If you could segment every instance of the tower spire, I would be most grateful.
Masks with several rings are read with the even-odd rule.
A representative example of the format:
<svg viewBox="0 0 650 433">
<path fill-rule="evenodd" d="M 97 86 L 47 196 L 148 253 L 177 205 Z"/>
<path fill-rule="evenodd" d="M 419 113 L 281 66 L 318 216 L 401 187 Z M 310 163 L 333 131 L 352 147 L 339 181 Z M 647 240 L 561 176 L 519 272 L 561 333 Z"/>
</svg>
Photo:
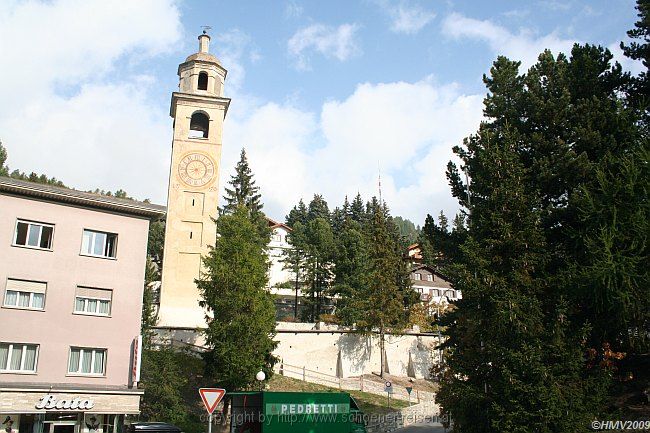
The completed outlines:
<svg viewBox="0 0 650 433">
<path fill-rule="evenodd" d="M 207 32 L 212 28 L 209 26 L 202 26 L 203 30 L 201 36 L 200 34 L 198 38 L 199 42 L 199 52 L 201 53 L 205 53 L 205 54 L 209 53 L 209 43 L 211 38 L 210 37 Z"/>
</svg>

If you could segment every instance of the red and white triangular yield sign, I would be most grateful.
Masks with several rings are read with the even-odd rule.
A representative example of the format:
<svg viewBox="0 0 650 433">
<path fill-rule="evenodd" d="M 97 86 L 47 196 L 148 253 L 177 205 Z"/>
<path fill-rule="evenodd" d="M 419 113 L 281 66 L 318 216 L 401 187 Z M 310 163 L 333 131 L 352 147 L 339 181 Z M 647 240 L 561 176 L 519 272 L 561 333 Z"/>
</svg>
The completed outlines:
<svg viewBox="0 0 650 433">
<path fill-rule="evenodd" d="M 219 403 L 222 399 L 226 392 L 224 389 L 214 388 L 200 388 L 199 393 L 202 399 L 208 414 L 212 414 L 216 408 Z"/>
</svg>

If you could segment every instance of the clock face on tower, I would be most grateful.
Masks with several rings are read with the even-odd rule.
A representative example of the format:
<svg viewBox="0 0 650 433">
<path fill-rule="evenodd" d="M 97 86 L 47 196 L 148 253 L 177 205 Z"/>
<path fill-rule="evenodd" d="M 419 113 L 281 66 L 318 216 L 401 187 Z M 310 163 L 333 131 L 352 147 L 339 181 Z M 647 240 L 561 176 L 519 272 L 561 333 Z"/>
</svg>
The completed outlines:
<svg viewBox="0 0 650 433">
<path fill-rule="evenodd" d="M 202 153 L 188 153 L 180 161 L 178 168 L 180 179 L 188 186 L 200 187 L 204 186 L 210 182 L 214 176 L 215 170 L 215 165 L 212 159 L 208 156 Z"/>
</svg>

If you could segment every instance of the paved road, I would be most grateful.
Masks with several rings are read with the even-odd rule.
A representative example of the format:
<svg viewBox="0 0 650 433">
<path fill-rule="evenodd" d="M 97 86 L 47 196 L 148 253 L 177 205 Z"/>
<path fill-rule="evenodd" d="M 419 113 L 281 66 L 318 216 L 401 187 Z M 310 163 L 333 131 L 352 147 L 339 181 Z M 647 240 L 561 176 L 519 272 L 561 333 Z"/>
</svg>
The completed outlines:
<svg viewBox="0 0 650 433">
<path fill-rule="evenodd" d="M 442 433 L 449 432 L 449 430 L 445 430 L 440 423 L 435 423 L 433 424 L 416 424 L 400 429 L 394 431 L 394 433 Z"/>
</svg>

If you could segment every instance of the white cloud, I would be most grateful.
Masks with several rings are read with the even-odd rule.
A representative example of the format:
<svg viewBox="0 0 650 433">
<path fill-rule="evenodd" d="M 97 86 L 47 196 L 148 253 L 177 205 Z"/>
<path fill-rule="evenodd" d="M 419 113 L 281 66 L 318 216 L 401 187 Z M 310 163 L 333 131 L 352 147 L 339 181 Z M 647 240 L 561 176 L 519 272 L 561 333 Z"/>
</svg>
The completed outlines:
<svg viewBox="0 0 650 433">
<path fill-rule="evenodd" d="M 441 209 L 452 216 L 458 209 L 456 200 L 451 197 L 445 174 L 446 163 L 454 157 L 450 149 L 477 128 L 482 115 L 482 95 L 463 95 L 456 85 L 437 85 L 431 78 L 415 83 L 360 84 L 353 94 L 343 100 L 324 102 L 320 114 L 305 112 L 291 105 L 261 104 L 246 113 L 226 119 L 221 182 L 226 182 L 238 157 L 240 148 L 245 146 L 270 216 L 281 219 L 302 196 L 308 202 L 315 193 L 323 193 L 332 207 L 341 204 L 345 195 L 352 196 L 359 192 L 367 199 L 377 194 L 378 164 L 381 164 L 383 195 L 393 212 L 411 219 L 421 225 L 427 213 L 436 213 Z"/>
<path fill-rule="evenodd" d="M 480 20 L 469 18 L 457 13 L 452 13 L 443 22 L 443 32 L 446 36 L 456 39 L 474 39 L 486 42 L 494 53 L 504 55 L 513 60 L 521 60 L 523 68 L 527 68 L 535 63 L 540 53 L 547 49 L 551 50 L 555 55 L 559 52 L 570 53 L 573 44 L 578 41 L 561 38 L 556 31 L 541 37 L 526 29 L 522 29 L 516 34 L 501 26 L 495 24 L 488 20 Z"/>
<path fill-rule="evenodd" d="M 216 44 L 212 50 L 218 53 L 218 57 L 223 65 L 228 69 L 228 73 L 227 80 L 230 91 L 239 91 L 245 79 L 245 61 L 256 62 L 262 58 L 248 34 L 238 29 L 233 29 L 216 36 Z"/>
<path fill-rule="evenodd" d="M 152 104 L 150 94 L 156 82 L 147 71 L 147 59 L 171 49 L 179 39 L 181 32 L 178 9 L 172 1 L 143 0 L 135 2 L 60 0 L 56 1 L 0 2 L 0 64 L 4 84 L 0 89 L 0 138 L 9 151 L 9 167 L 45 173 L 80 189 L 126 189 L 130 194 L 163 202 L 166 196 L 165 185 L 152 187 L 151 178 L 160 179 L 168 169 L 170 120 L 165 108 Z"/>
<path fill-rule="evenodd" d="M 607 47 L 611 52 L 613 56 L 613 60 L 619 62 L 624 70 L 630 72 L 634 75 L 638 75 L 642 72 L 647 70 L 641 61 L 634 60 L 629 58 L 624 55 L 623 51 L 620 47 L 620 42 L 614 42 Z M 625 42 L 629 45 L 629 40 Z"/>
<path fill-rule="evenodd" d="M 284 15 L 286 19 L 294 19 L 302 16 L 304 10 L 302 6 L 298 4 L 295 0 L 290 0 L 285 3 Z"/>
<path fill-rule="evenodd" d="M 401 0 L 397 3 L 386 0 L 378 0 L 377 3 L 386 14 L 390 17 L 391 21 L 390 30 L 396 33 L 414 34 L 418 32 L 436 17 L 435 12 L 423 9 L 422 7 L 406 0 Z"/>
<path fill-rule="evenodd" d="M 329 58 L 334 58 L 340 61 L 344 61 L 362 52 L 356 40 L 356 33 L 360 27 L 356 24 L 346 24 L 336 27 L 319 24 L 313 24 L 298 30 L 289 40 L 287 44 L 288 53 L 295 59 L 297 69 L 309 69 L 309 51 L 315 51 Z"/>
<path fill-rule="evenodd" d="M 181 35 L 178 10 L 173 3 L 122 2 L 104 9 L 104 1 L 87 7 L 88 2 L 61 0 L 57 2 L 0 3 L 0 65 L 6 85 L 0 88 L 0 136 L 8 149 L 10 166 L 28 171 L 44 172 L 80 189 L 125 189 L 132 195 L 165 204 L 172 128 L 166 105 L 156 98 L 159 82 L 147 68 L 150 57 L 176 46 Z M 270 216 L 281 219 L 302 196 L 308 201 L 314 193 L 324 193 L 332 206 L 340 204 L 345 194 L 352 196 L 360 191 L 366 199 L 377 193 L 377 163 L 381 164 L 384 196 L 394 212 L 421 224 L 426 213 L 436 213 L 440 208 L 453 215 L 457 208 L 444 176 L 445 165 L 452 156 L 450 148 L 476 129 L 481 118 L 482 96 L 463 94 L 456 85 L 438 85 L 432 78 L 413 83 L 360 84 L 349 97 L 324 103 L 319 111 L 305 111 L 290 101 L 283 104 L 263 102 L 241 90 L 248 59 L 256 52 L 248 36 L 235 30 L 214 38 L 213 49 L 229 70 L 226 93 L 234 98 L 226 120 L 220 178 L 222 187 L 228 180 L 242 146 L 246 147 Z M 317 52 L 343 61 L 358 51 L 344 37 L 334 36 L 335 42 L 324 42 L 328 35 L 321 30 L 295 42 L 296 55 L 307 61 L 309 52 Z M 40 32 L 35 37 L 36 50 L 15 43 L 24 39 L 25 28 L 33 28 Z M 348 39 L 353 40 L 356 25 L 348 25 Z M 338 35 L 340 27 L 331 29 Z"/>
</svg>

